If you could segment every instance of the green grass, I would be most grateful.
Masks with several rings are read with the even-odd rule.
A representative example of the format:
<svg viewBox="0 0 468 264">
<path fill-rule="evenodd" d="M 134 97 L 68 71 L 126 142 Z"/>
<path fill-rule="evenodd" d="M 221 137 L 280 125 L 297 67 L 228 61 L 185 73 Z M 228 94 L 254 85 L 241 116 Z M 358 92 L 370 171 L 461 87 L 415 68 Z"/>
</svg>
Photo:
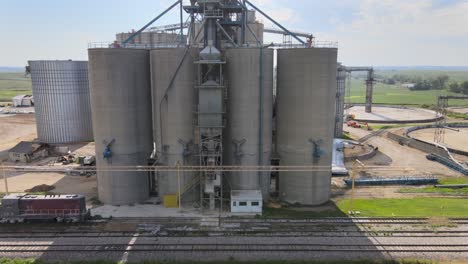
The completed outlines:
<svg viewBox="0 0 468 264">
<path fill-rule="evenodd" d="M 26 94 L 32 94 L 32 88 L 31 81 L 29 77 L 24 77 L 24 73 L 17 72 L 0 73 L 0 102 L 11 102 L 12 98 L 17 95 Z"/>
<path fill-rule="evenodd" d="M 455 189 L 449 188 L 436 188 L 433 186 L 425 186 L 427 187 L 419 188 L 403 188 L 399 190 L 399 192 L 406 193 L 434 193 L 452 195 L 468 195 L 468 187 L 464 188 Z M 444 178 L 446 179 L 441 179 L 439 180 L 439 184 L 443 185 L 454 184 L 468 184 L 468 178 Z"/>
<path fill-rule="evenodd" d="M 337 206 L 344 212 L 352 211 L 360 211 L 360 216 L 367 217 L 468 217 L 468 204 L 467 199 L 453 198 L 425 198 L 395 199 L 391 198 L 385 199 L 355 199 L 352 201 L 348 199 L 337 202 Z"/>
<path fill-rule="evenodd" d="M 312 211 L 305 208 L 297 208 L 293 207 L 285 208 L 264 208 L 262 218 L 293 218 L 302 219 L 322 217 L 347 217 L 349 211 L 359 211 L 361 217 L 455 217 L 468 217 L 468 204 L 467 199 L 463 198 L 409 198 L 355 199 L 344 199 L 337 202 L 324 211 Z M 441 182 L 444 184 L 450 184 L 463 183 L 463 180 L 447 180 Z"/>
<path fill-rule="evenodd" d="M 436 262 L 421 260 L 328 260 L 309 260 L 305 261 L 291 260 L 279 260 L 245 261 L 228 260 L 224 261 L 201 262 L 187 261 L 155 261 L 133 262 L 129 262 L 127 263 L 154 264 L 190 264 L 194 263 L 205 264 L 339 264 L 343 263 L 354 264 L 425 264 L 436 263 Z M 52 262 L 46 262 L 41 260 L 29 259 L 16 259 L 0 258 L 0 264 L 46 264 L 50 263 L 71 264 L 116 264 L 120 262 L 104 260 L 100 261 L 76 261 L 72 262 L 68 261 Z"/>
<path fill-rule="evenodd" d="M 437 104 L 437 96 L 442 95 L 461 95 L 443 90 L 413 91 L 408 90 L 410 89 L 400 87 L 396 85 L 392 85 L 377 83 L 374 88 L 373 97 L 373 103 L 378 104 L 403 105 L 423 105 L 421 104 L 433 105 Z M 354 77 L 351 81 L 351 96 L 346 98 L 345 97 L 345 102 L 358 103 L 365 103 L 365 88 L 364 79 L 355 79 Z M 468 106 L 468 100 L 450 100 L 449 102 L 450 106 Z"/>
</svg>

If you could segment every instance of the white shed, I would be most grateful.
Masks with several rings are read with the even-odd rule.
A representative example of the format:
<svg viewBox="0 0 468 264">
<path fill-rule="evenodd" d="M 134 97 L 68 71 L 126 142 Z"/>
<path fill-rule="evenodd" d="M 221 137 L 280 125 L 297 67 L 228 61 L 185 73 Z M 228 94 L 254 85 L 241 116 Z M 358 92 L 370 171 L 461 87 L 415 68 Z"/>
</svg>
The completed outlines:
<svg viewBox="0 0 468 264">
<path fill-rule="evenodd" d="M 231 190 L 231 213 L 238 214 L 262 214 L 262 210 L 263 202 L 262 195 L 260 190 Z"/>
<path fill-rule="evenodd" d="M 18 95 L 14 97 L 13 98 L 12 100 L 14 108 L 15 107 L 28 106 L 32 106 L 34 105 L 34 101 L 33 96 L 29 95 Z"/>
</svg>

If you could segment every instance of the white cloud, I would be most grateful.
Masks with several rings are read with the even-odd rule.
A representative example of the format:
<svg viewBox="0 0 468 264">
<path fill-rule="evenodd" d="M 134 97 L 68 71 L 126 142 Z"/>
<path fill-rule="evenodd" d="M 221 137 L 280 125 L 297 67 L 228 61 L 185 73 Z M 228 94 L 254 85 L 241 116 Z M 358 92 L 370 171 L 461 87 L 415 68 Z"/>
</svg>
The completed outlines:
<svg viewBox="0 0 468 264">
<path fill-rule="evenodd" d="M 401 0 L 366 0 L 359 3 L 358 11 L 354 14 L 355 18 L 351 23 L 333 21 L 336 27 L 334 31 L 324 35 L 337 39 L 340 43 L 340 50 L 341 58 L 346 64 L 348 59 L 351 63 L 384 64 L 414 64 L 425 64 L 467 65 L 468 47 L 464 41 L 468 41 L 468 2 L 462 1 L 454 4 L 436 8 L 430 0 L 405 1 Z"/>
</svg>

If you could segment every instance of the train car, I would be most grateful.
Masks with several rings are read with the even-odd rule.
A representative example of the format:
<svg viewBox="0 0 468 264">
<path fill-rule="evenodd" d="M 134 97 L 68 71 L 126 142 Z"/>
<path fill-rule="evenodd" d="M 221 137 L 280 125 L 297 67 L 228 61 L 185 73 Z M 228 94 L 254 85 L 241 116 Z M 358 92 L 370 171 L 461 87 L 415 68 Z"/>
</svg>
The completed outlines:
<svg viewBox="0 0 468 264">
<path fill-rule="evenodd" d="M 5 223 L 23 222 L 27 220 L 54 220 L 58 222 L 77 222 L 84 221 L 89 217 L 89 212 L 86 208 L 85 199 L 83 195 L 72 194 L 62 195 L 44 195 L 22 194 L 14 194 L 3 197 L 0 207 L 0 222 Z"/>
</svg>

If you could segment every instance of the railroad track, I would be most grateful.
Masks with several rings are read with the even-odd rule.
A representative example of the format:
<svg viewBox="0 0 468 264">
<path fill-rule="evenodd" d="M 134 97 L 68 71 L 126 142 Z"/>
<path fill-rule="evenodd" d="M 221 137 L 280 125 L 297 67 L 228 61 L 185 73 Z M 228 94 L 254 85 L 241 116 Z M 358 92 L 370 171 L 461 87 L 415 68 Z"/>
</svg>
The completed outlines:
<svg viewBox="0 0 468 264">
<path fill-rule="evenodd" d="M 243 237 L 322 237 L 326 238 L 345 237 L 436 237 L 453 238 L 468 237 L 468 231 L 449 230 L 443 231 L 437 231 L 421 230 L 423 231 L 411 230 L 405 231 L 401 230 L 357 231 L 340 231 L 318 230 L 298 230 L 294 231 L 288 230 L 233 230 L 219 231 L 197 230 L 165 230 L 157 233 L 149 232 L 123 232 L 119 231 L 111 232 L 80 232 L 76 231 L 56 232 L 4 232 L 0 233 L 0 239 L 29 238 L 27 239 L 48 238 L 128 238 L 136 236 L 141 238 L 146 237 L 226 237 L 230 236 Z"/>
<path fill-rule="evenodd" d="M 365 217 L 349 218 L 334 218 L 336 217 L 324 218 L 296 219 L 280 218 L 267 218 L 263 219 L 255 218 L 239 218 L 217 217 L 195 218 L 174 217 L 164 218 L 120 218 L 113 218 L 109 220 L 110 222 L 129 223 L 168 224 L 191 224 L 207 222 L 218 222 L 221 224 L 232 224 L 236 223 L 255 224 L 262 223 L 279 224 L 283 223 L 288 224 L 341 224 L 345 225 L 366 224 L 425 224 L 430 223 L 430 219 L 426 218 L 369 218 Z M 468 224 L 468 218 L 447 218 L 448 222 L 454 224 Z"/>
<path fill-rule="evenodd" d="M 298 252 L 410 252 L 414 253 L 418 252 L 437 253 L 445 252 L 460 253 L 464 253 L 468 252 L 468 244 L 380 244 L 376 245 L 372 244 L 275 244 L 167 244 L 147 243 L 145 244 L 133 244 L 130 246 L 127 244 L 89 244 L 85 245 L 79 244 L 62 244 L 58 245 L 50 244 L 0 244 L 0 252 L 14 252 L 29 253 L 38 252 L 42 253 L 49 252 L 78 252 L 82 253 L 87 252 L 289 252 L 293 251 Z"/>
</svg>

